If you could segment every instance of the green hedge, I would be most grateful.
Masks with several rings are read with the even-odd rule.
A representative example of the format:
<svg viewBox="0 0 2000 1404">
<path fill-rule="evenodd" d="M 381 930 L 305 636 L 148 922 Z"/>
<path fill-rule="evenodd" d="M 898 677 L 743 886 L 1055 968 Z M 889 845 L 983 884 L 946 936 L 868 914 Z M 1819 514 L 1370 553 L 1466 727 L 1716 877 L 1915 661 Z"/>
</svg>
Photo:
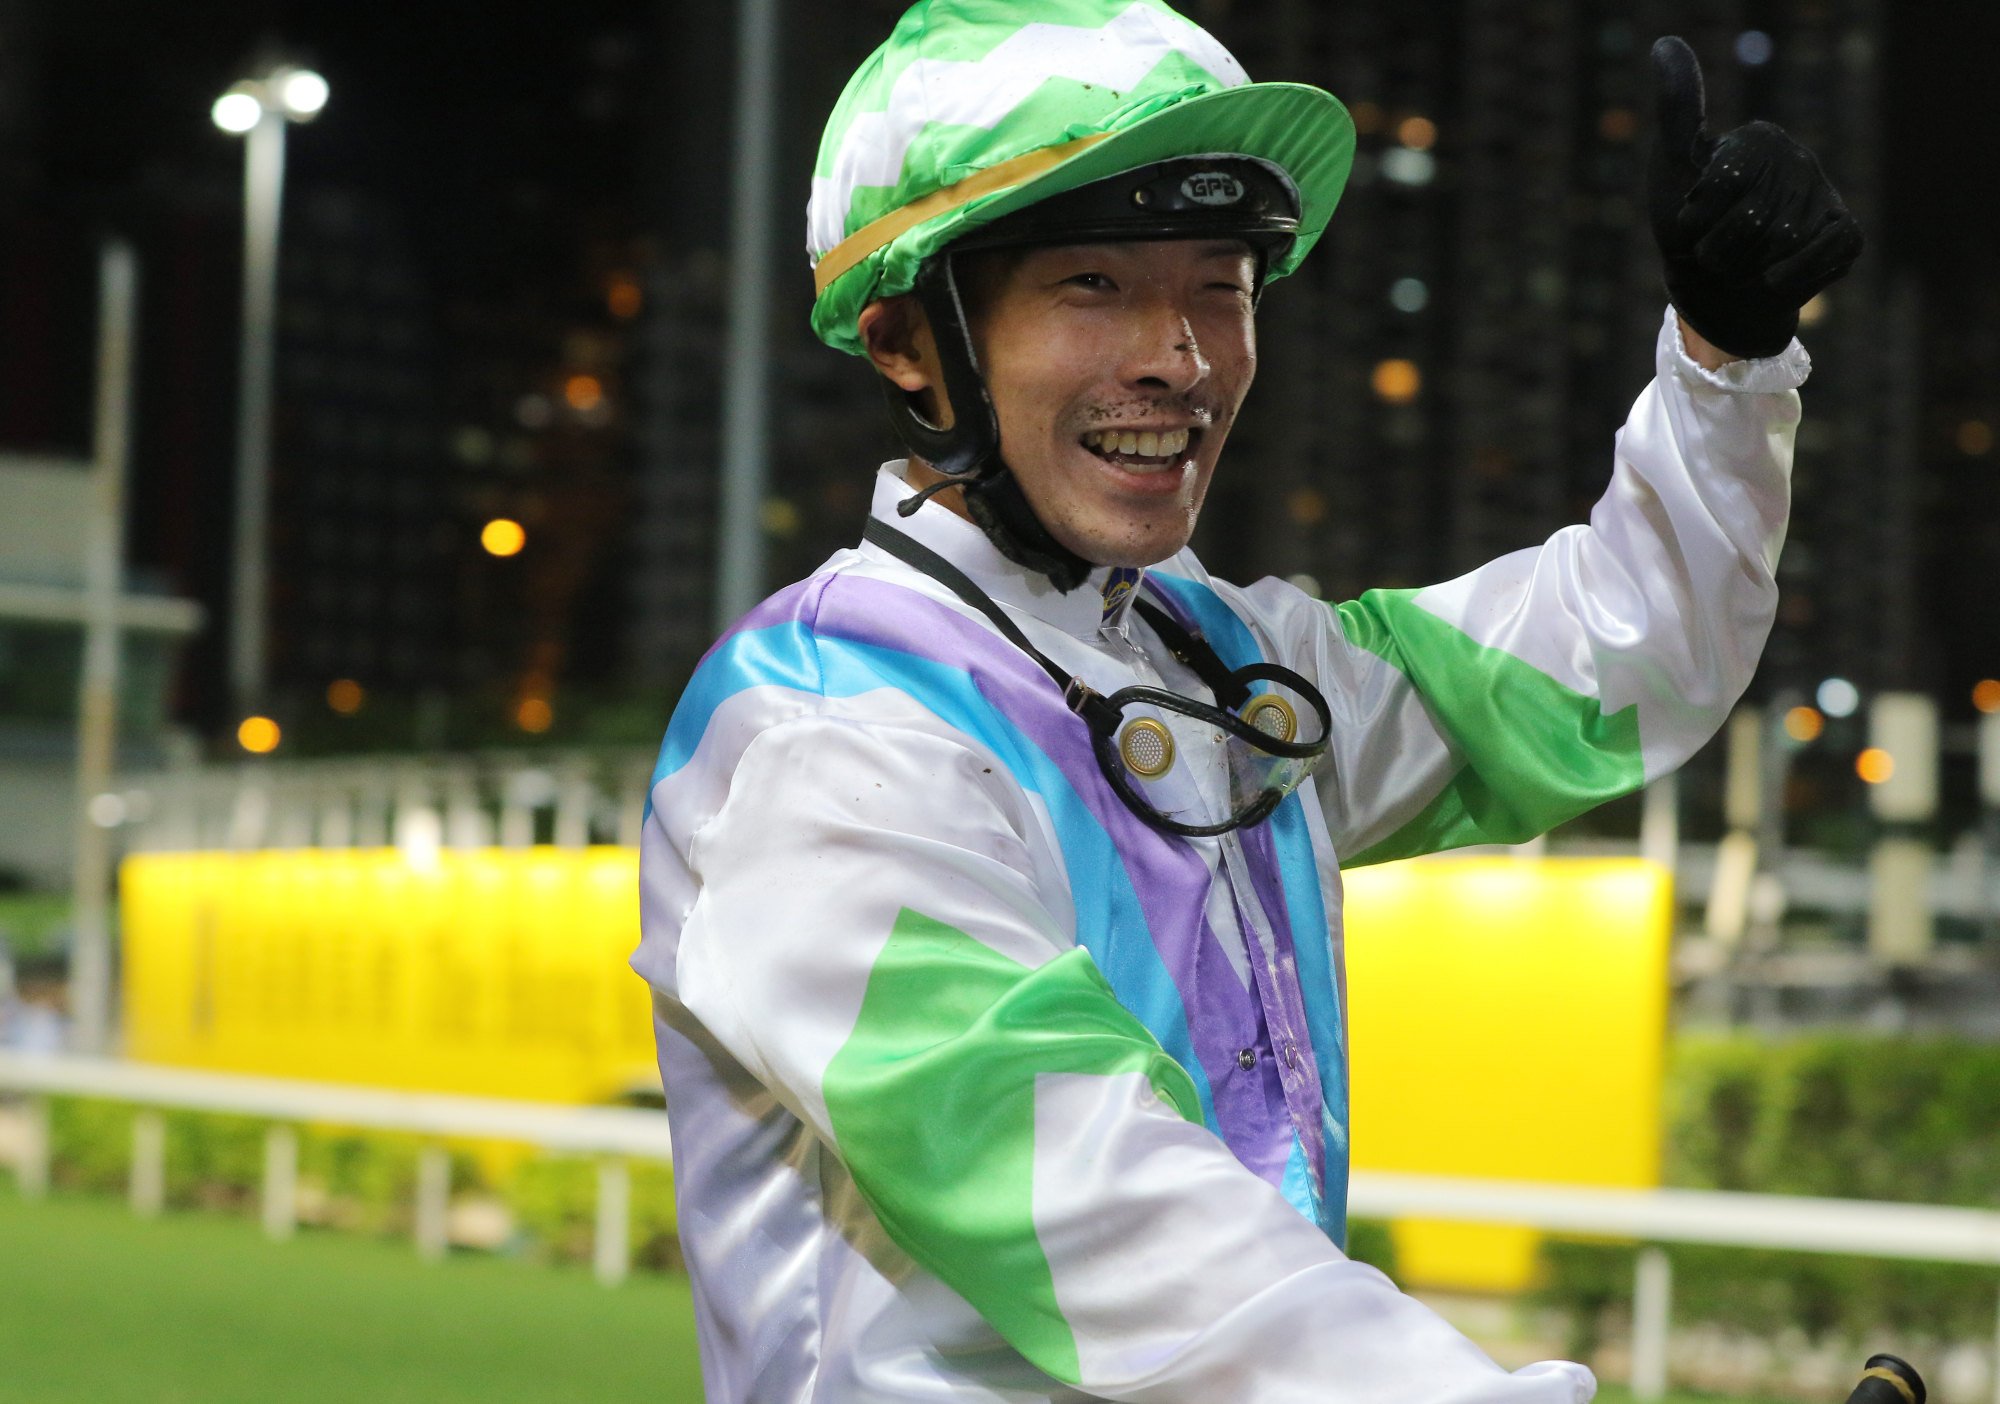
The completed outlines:
<svg viewBox="0 0 2000 1404">
<path fill-rule="evenodd" d="M 1950 1040 L 1908 1040 L 1845 1035 L 1772 1042 L 1742 1037 L 1685 1036 L 1675 1041 L 1669 1064 L 1666 1180 L 1677 1186 L 2000 1208 L 2000 1048 Z M 1978 1339 L 1990 1332 L 1996 1273 L 1984 1268 L 1674 1245 L 1676 1321 L 1725 1323 L 1760 1334 L 1796 1328 L 1858 1336 L 1880 1329 Z M 303 1129 L 300 1149 L 302 1182 L 324 1198 L 318 1218 L 329 1225 L 383 1233 L 408 1231 L 420 1141 L 416 1137 Z M 576 1157 L 529 1158 L 492 1184 L 475 1156 L 454 1152 L 454 1187 L 502 1195 L 513 1211 L 519 1251 L 553 1259 L 586 1260 L 591 1252 L 595 1198 L 594 1164 Z M 252 1211 L 261 1177 L 264 1122 L 246 1118 L 171 1112 L 166 1115 L 169 1203 Z M 1633 1248 L 1554 1237 L 1545 1243 L 1542 1302 L 1564 1309 L 1576 1326 L 1575 1351 L 1589 1355 L 1609 1316 L 1629 1309 Z M 133 1108 L 105 1102 L 55 1098 L 51 1107 L 52 1172 L 59 1187 L 122 1194 L 129 1172 Z M 664 1267 L 678 1262 L 670 1169 L 635 1161 L 631 1218 L 635 1262 Z M 1353 1257 L 1395 1270 L 1386 1225 L 1358 1219 L 1349 1228 Z"/>
<path fill-rule="evenodd" d="M 404 1234 L 411 1230 L 418 1162 L 425 1140 L 415 1135 L 300 1127 L 299 1158 L 302 1208 L 310 1207 L 309 1220 L 333 1228 L 380 1234 Z M 593 1252 L 596 1194 L 596 1161 L 572 1156 L 531 1156 L 495 1178 L 483 1158 L 463 1146 L 451 1149 L 453 1193 L 498 1194 L 513 1212 L 516 1251 L 551 1260 L 588 1261 Z M 167 1201 L 169 1206 L 254 1213 L 261 1187 L 266 1122 L 257 1118 L 165 1111 Z M 136 1107 L 113 1102 L 62 1097 L 50 1101 L 51 1178 L 59 1190 L 122 1195 L 128 1186 Z M 678 1264 L 671 1168 L 637 1160 L 631 1164 L 631 1234 L 635 1265 L 665 1267 Z"/>
<path fill-rule="evenodd" d="M 2000 1208 L 2000 1048 L 1957 1040 L 1818 1035 L 1777 1042 L 1746 1037 L 1682 1036 L 1671 1049 L 1667 1087 L 1666 1183 L 1682 1187 Z M 1795 1327 L 1815 1337 L 1831 1334 L 1859 1337 L 1884 1329 L 1934 1338 L 1984 1339 L 1990 1332 L 1997 1274 L 1990 1268 L 1668 1244 L 1675 1271 L 1675 1321 L 1720 1323 L 1763 1335 Z M 1586 1355 L 1595 1346 L 1608 1313 L 1629 1311 L 1633 1249 L 1559 1237 L 1545 1243 L 1543 1301 L 1568 1311 L 1577 1335 L 1570 1347 Z"/>
</svg>

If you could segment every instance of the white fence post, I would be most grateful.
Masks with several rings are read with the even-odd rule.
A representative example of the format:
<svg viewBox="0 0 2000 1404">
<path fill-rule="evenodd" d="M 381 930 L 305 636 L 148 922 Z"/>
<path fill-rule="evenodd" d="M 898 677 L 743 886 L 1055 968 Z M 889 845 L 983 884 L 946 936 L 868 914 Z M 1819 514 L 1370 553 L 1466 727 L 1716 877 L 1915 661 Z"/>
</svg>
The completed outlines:
<svg viewBox="0 0 2000 1404">
<path fill-rule="evenodd" d="M 40 1096 L 32 1096 L 27 1099 L 23 1139 L 17 1171 L 17 1187 L 22 1198 L 32 1200 L 44 1197 L 48 1191 L 50 1179 L 50 1112 L 48 1098 Z"/>
<path fill-rule="evenodd" d="M 1641 856 L 1662 866 L 1671 874 L 1676 872 L 1679 848 L 1678 772 L 1667 772 L 1645 787 L 1643 794 L 1639 841 Z"/>
<path fill-rule="evenodd" d="M 414 1231 L 419 1255 L 428 1261 L 440 1261 L 446 1254 L 448 1246 L 448 1214 L 450 1190 L 450 1156 L 445 1147 L 431 1143 L 421 1150 L 418 1165 Z"/>
<path fill-rule="evenodd" d="M 135 1115 L 132 1128 L 133 1145 L 129 1187 L 130 1204 L 133 1212 L 142 1217 L 155 1217 L 163 1211 L 165 1196 L 165 1121 L 161 1113 L 151 1109 L 141 1109 Z"/>
<path fill-rule="evenodd" d="M 596 789 L 589 771 L 580 763 L 571 763 L 562 774 L 557 791 L 553 840 L 556 847 L 571 849 L 587 847 L 591 839 L 591 819 L 596 800 Z"/>
<path fill-rule="evenodd" d="M 298 1138 L 295 1127 L 287 1123 L 275 1123 L 267 1128 L 265 1140 L 262 1221 L 266 1236 L 275 1241 L 285 1241 L 294 1235 L 297 1219 Z"/>
<path fill-rule="evenodd" d="M 1991 1379 L 1995 1404 L 2000 1404 L 2000 1316 L 1997 1316 L 1994 1346 L 1994 1353 Z"/>
<path fill-rule="evenodd" d="M 1633 1312 L 1633 1334 L 1631 1360 L 1631 1389 L 1635 1399 L 1649 1404 L 1664 1397 L 1667 1384 L 1668 1347 L 1671 1313 L 1671 1262 L 1663 1249 L 1650 1245 L 1638 1253 Z"/>
<path fill-rule="evenodd" d="M 594 1267 L 597 1280 L 608 1287 L 624 1282 L 630 1267 L 630 1176 L 628 1164 L 621 1159 L 606 1158 L 599 1161 L 598 1170 Z"/>
</svg>

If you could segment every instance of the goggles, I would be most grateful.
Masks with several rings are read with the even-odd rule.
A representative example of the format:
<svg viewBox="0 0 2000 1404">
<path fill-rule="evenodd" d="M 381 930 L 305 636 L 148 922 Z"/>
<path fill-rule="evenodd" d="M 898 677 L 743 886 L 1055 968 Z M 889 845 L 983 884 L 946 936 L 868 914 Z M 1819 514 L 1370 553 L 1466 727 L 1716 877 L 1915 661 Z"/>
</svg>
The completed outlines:
<svg viewBox="0 0 2000 1404">
<path fill-rule="evenodd" d="M 1229 670 L 1210 645 L 1148 600 L 1136 599 L 1133 605 L 1177 659 L 1197 674 L 1215 697 L 1214 704 L 1151 686 L 1131 686 L 1103 695 L 1063 669 L 1034 646 L 988 595 L 951 563 L 887 523 L 871 518 L 863 537 L 941 584 L 988 618 L 1010 642 L 1035 661 L 1061 689 L 1066 706 L 1087 724 L 1099 769 L 1125 806 L 1155 830 L 1190 837 L 1215 836 L 1262 822 L 1311 775 L 1327 753 L 1330 713 L 1322 693 L 1300 674 L 1276 664 L 1260 663 Z M 1156 783 L 1174 767 L 1180 748 L 1189 743 L 1188 722 L 1204 728 L 1194 736 L 1219 748 L 1227 782 L 1228 815 L 1219 822 L 1191 825 L 1152 799 Z M 1181 719 L 1180 727 L 1169 726 L 1164 713 Z"/>
</svg>

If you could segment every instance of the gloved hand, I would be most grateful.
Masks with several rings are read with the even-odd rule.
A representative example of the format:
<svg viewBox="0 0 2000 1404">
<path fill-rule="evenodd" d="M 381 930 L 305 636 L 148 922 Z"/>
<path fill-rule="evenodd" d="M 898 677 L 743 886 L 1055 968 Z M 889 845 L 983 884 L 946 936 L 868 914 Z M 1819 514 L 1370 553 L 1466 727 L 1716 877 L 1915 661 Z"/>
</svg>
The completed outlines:
<svg viewBox="0 0 2000 1404">
<path fill-rule="evenodd" d="M 1649 162 L 1648 189 L 1652 228 L 1663 257 L 1667 295 L 1684 320 L 1713 345 L 1736 357 L 1765 357 L 1781 353 L 1796 333 L 1799 310 L 1811 297 L 1846 273 L 1864 247 L 1860 228 L 1811 152 L 1774 124 L 1756 120 L 1715 139 L 1706 132 L 1703 76 L 1694 52 L 1681 38 L 1660 38 L 1650 50 L 1658 84 L 1658 130 Z"/>
</svg>

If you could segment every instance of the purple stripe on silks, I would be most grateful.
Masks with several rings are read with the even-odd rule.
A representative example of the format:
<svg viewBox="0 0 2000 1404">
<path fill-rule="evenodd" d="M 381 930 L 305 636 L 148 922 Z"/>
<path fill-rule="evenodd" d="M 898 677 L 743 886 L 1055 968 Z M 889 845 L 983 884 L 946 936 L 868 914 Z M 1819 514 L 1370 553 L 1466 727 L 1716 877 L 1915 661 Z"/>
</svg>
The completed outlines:
<svg viewBox="0 0 2000 1404">
<path fill-rule="evenodd" d="M 1150 939 L 1175 988 L 1189 1024 L 1194 1051 L 1209 1081 L 1223 1138 L 1236 1150 L 1245 1130 L 1264 1121 L 1263 1097 L 1238 1065 L 1238 1052 L 1254 1043 L 1259 1017 L 1257 1002 L 1235 977 L 1203 914 L 1210 875 L 1203 859 L 1189 845 L 1153 830 L 1132 814 L 1102 778 L 1083 721 L 1068 709 L 1047 674 L 997 632 L 910 587 L 841 572 L 833 577 L 809 623 L 815 634 L 909 653 L 964 670 L 990 704 L 1063 771 L 1082 804 L 1107 833 L 1124 864 L 1149 932 L 1105 932 L 1105 939 Z"/>
<path fill-rule="evenodd" d="M 1265 1019 L 1273 1026 L 1278 1044 L 1292 1040 L 1301 1052 L 1296 1067 L 1284 1061 L 1279 1050 L 1286 1099 L 1316 1186 L 1323 1190 L 1326 1182 L 1324 1138 L 1322 1132 L 1324 1096 L 1298 971 L 1292 926 L 1270 824 L 1268 821 L 1234 831 L 1247 863 L 1253 892 L 1271 933 L 1275 978 L 1253 948 L 1250 960 Z M 1200 622 L 1184 609 L 1173 591 L 1157 588 L 1147 593 L 1187 631 L 1200 636 Z M 1253 942 L 1258 923 L 1242 920 L 1247 942 Z"/>
<path fill-rule="evenodd" d="M 1325 1188 L 1325 1151 L 1322 1127 L 1324 1098 L 1298 971 L 1292 926 L 1269 822 L 1236 831 L 1248 862 L 1254 895 L 1267 918 L 1275 949 L 1274 957 L 1278 970 L 1277 991 L 1265 991 L 1267 1000 L 1275 995 L 1281 1011 L 1274 1022 L 1290 1031 L 1303 1053 L 1286 1082 L 1287 1098 L 1316 1184 Z"/>
<path fill-rule="evenodd" d="M 703 654 L 700 662 L 704 662 L 732 639 L 743 633 L 777 624 L 808 620 L 816 611 L 816 600 L 836 577 L 816 575 L 783 588 L 759 602 L 722 632 Z M 814 604 L 805 603 L 808 596 L 815 596 Z"/>
<path fill-rule="evenodd" d="M 1232 1121 L 1236 1132 L 1228 1141 L 1240 1162 L 1281 1191 L 1294 1137 L 1292 1117 L 1266 1021 L 1260 1008 L 1255 1013 L 1256 1033 L 1243 1044 L 1255 1054 L 1250 1069 L 1234 1064 L 1220 1082 L 1213 1083 L 1212 1093 L 1219 1120 Z M 1198 960 L 1198 978 L 1203 988 L 1224 984 L 1229 994 L 1239 999 L 1246 993 L 1206 915 L 1202 922 L 1202 954 L 1209 959 Z M 1190 1020 L 1203 1016 L 1191 1009 Z M 1230 1112 L 1223 1112 L 1226 1097 Z M 1212 1001 L 1202 998 L 1204 1008 Z"/>
</svg>

